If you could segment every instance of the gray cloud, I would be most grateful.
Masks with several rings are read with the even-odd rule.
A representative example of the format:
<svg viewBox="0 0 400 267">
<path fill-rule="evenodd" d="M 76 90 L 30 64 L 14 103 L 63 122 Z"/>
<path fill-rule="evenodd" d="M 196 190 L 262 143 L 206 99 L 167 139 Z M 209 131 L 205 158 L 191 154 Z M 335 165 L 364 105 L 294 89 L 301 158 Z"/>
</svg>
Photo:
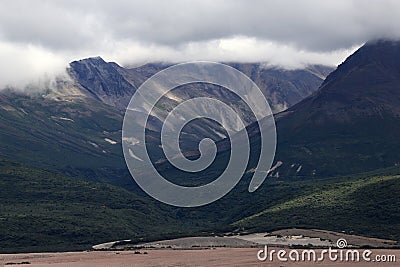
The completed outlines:
<svg viewBox="0 0 400 267">
<path fill-rule="evenodd" d="M 123 64 L 139 64 L 148 61 L 216 60 L 223 61 L 267 61 L 271 64 L 292 68 L 311 63 L 337 64 L 358 46 L 370 39 L 385 37 L 400 37 L 400 2 L 395 0 L 377 1 L 347 0 L 325 1 L 291 1 L 287 0 L 273 1 L 215 1 L 211 0 L 193 1 L 80 1 L 73 0 L 63 1 L 14 1 L 0 1 L 0 86 L 11 84 L 21 84 L 6 69 L 22 69 L 29 72 L 29 65 L 35 65 L 34 70 L 27 75 L 20 73 L 21 80 L 28 80 L 34 76 L 46 73 L 51 75 L 66 65 L 69 61 L 83 57 L 98 55 Z"/>
</svg>

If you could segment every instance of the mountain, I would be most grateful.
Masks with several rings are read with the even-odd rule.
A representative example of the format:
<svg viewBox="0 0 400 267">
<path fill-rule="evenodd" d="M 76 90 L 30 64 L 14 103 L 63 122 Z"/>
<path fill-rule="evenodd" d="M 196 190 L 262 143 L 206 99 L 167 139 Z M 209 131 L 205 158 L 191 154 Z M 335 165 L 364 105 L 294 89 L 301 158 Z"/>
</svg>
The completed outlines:
<svg viewBox="0 0 400 267">
<path fill-rule="evenodd" d="M 278 142 L 277 147 L 276 160 L 284 163 L 271 175 L 287 177 L 300 176 L 300 177 L 329 176 L 361 172 L 400 164 L 400 143 L 398 139 L 400 131 L 400 42 L 391 40 L 378 40 L 368 42 L 342 63 L 335 71 L 328 75 L 318 91 L 285 111 L 275 116 L 277 128 Z M 248 127 L 253 135 L 252 142 L 258 143 L 257 125 L 253 125 Z"/>
<path fill-rule="evenodd" d="M 119 108 L 125 108 L 132 95 L 141 84 L 157 72 L 171 66 L 171 64 L 161 63 L 157 64 L 153 63 L 131 68 L 124 68 L 113 62 L 106 62 L 100 57 L 79 60 L 70 63 L 69 73 L 79 84 L 83 91 L 109 105 Z M 275 113 L 283 110 L 295 104 L 315 91 L 326 77 L 333 69 L 330 67 L 319 65 L 312 65 L 303 69 L 291 70 L 286 70 L 267 66 L 261 63 L 226 63 L 249 76 L 260 88 L 266 97 Z M 198 87 L 189 87 L 184 90 L 178 90 L 168 97 L 169 100 L 180 101 L 186 100 L 194 97 L 198 95 L 205 96 L 216 97 L 223 94 L 226 102 L 228 103 L 237 102 L 233 95 L 225 93 L 224 95 L 220 90 L 205 85 L 204 89 L 199 93 Z"/>
<path fill-rule="evenodd" d="M 125 165 L 121 147 L 121 133 L 124 108 L 135 91 L 145 80 L 158 71 L 170 66 L 162 63 L 144 65 L 133 68 L 124 68 L 115 63 L 108 63 L 98 57 L 71 62 L 69 69 L 70 79 L 58 79 L 55 87 L 45 91 L 27 94 L 12 90 L 0 90 L 0 156 L 37 167 L 56 170 L 68 175 L 78 176 L 97 181 L 104 181 L 127 187 L 134 186 Z M 322 83 L 324 75 L 332 69 L 321 66 L 311 66 L 307 69 L 289 71 L 263 68 L 261 64 L 238 64 L 232 64 L 255 77 L 265 92 L 273 92 L 276 105 L 271 107 L 279 110 L 298 101 L 315 90 Z M 152 118 L 148 124 L 147 137 L 151 139 L 149 149 L 157 160 L 163 157 L 162 151 L 159 146 L 161 122 L 172 108 L 179 102 L 197 96 L 209 96 L 230 103 L 250 124 L 254 119 L 234 94 L 230 94 L 218 86 L 196 84 L 174 90 L 174 94 L 163 98 L 156 108 L 156 117 Z M 182 149 L 187 151 L 197 147 L 198 142 L 205 137 L 219 140 L 224 137 L 225 132 L 221 126 L 208 120 L 203 120 L 184 129 L 186 134 L 182 135 Z"/>
<path fill-rule="evenodd" d="M 171 66 L 170 64 L 147 64 L 133 68 L 124 68 L 113 62 L 105 62 L 101 57 L 73 61 L 70 65 L 69 72 L 83 93 L 117 109 L 125 109 L 131 97 L 141 84 L 157 72 Z M 227 63 L 233 67 L 243 72 L 256 82 L 269 102 L 274 113 L 281 111 L 305 98 L 316 90 L 326 76 L 333 69 L 323 66 L 310 66 L 304 69 L 294 70 L 286 70 L 267 67 L 262 64 Z M 151 131 L 160 132 L 164 121 L 171 110 L 184 101 L 198 97 L 206 97 L 216 99 L 225 102 L 239 114 L 246 126 L 255 121 L 255 117 L 244 102 L 236 95 L 228 90 L 216 85 L 203 83 L 195 83 L 180 86 L 163 96 L 153 109 L 151 119 L 145 124 L 136 127 L 145 127 Z M 190 123 L 183 130 L 181 145 L 184 151 L 190 150 L 197 146 L 198 142 L 206 137 L 217 141 L 227 136 L 225 130 L 219 125 L 209 120 L 199 119 Z M 219 114 L 225 120 L 229 119 L 218 109 L 213 109 L 212 113 Z M 206 109 L 212 108 L 206 103 L 198 107 L 200 111 Z M 229 123 L 235 129 L 240 127 L 235 120 Z M 158 151 L 156 157 L 162 157 L 162 151 Z M 189 73 L 185 74 L 189 76 L 193 74 Z M 175 77 L 165 77 L 171 79 Z M 153 150 L 157 150 L 156 146 Z"/>
<path fill-rule="evenodd" d="M 249 133 L 252 152 L 247 170 L 238 184 L 232 191 L 220 200 L 209 205 L 210 212 L 217 210 L 218 216 L 237 231 L 261 232 L 290 227 L 321 228 L 378 237 L 384 236 L 398 240 L 399 219 L 397 215 L 397 204 L 400 200 L 397 190 L 400 183 L 399 177 L 400 145 L 398 138 L 400 131 L 399 101 L 400 95 L 400 42 L 391 40 L 380 40 L 367 43 L 347 59 L 333 72 L 326 79 L 318 91 L 287 110 L 276 115 L 277 139 L 277 151 L 275 159 L 275 167 L 261 186 L 253 194 L 247 191 L 252 175 L 252 169 L 256 167 L 260 145 L 260 137 L 257 123 L 246 127 Z M 197 185 L 212 181 L 223 171 L 230 156 L 229 152 L 220 151 L 212 165 L 205 171 L 197 173 L 195 177 L 178 171 L 167 164 L 159 166 L 164 176 L 178 184 L 188 185 L 188 181 Z M 220 147 L 227 147 L 228 139 L 216 143 Z M 208 207 L 201 207 L 198 212 Z M 386 230 L 380 231 L 381 226 Z"/>
<path fill-rule="evenodd" d="M 157 72 L 167 68 L 172 65 L 163 63 L 145 65 L 133 68 L 124 68 L 113 62 L 106 62 L 98 57 L 75 61 L 70 64 L 69 72 L 83 93 L 117 109 L 124 110 L 131 97 L 141 84 Z M 310 66 L 304 69 L 294 70 L 286 70 L 268 67 L 259 63 L 246 64 L 240 63 L 227 63 L 233 67 L 245 73 L 256 82 L 269 102 L 274 112 L 279 112 L 296 103 L 316 90 L 326 76 L 333 69 L 323 66 Z M 147 122 L 136 120 L 136 127 L 146 127 L 151 140 L 149 150 L 154 161 L 159 161 L 165 158 L 161 148 L 160 134 L 164 121 L 172 109 L 184 101 L 198 97 L 205 97 L 219 100 L 227 104 L 236 111 L 242 119 L 244 125 L 248 125 L 255 121 L 255 116 L 244 101 L 235 94 L 226 89 L 216 85 L 204 83 L 193 83 L 177 87 L 162 97 L 154 107 L 150 118 Z M 182 130 L 180 141 L 180 147 L 184 153 L 192 153 L 197 150 L 198 144 L 203 138 L 210 138 L 215 141 L 219 141 L 227 136 L 226 129 L 214 121 L 205 119 L 196 119 L 187 124 Z M 215 114 L 225 121 L 230 120 L 224 112 L 205 103 L 198 103 L 193 113 L 198 113 L 205 109 Z M 232 126 L 233 130 L 238 131 L 242 126 L 234 119 L 226 123 Z M 190 76 L 194 75 L 188 72 L 184 75 Z M 167 80 L 175 78 L 167 76 Z"/>
<path fill-rule="evenodd" d="M 396 138 L 399 131 L 398 97 L 399 83 L 399 43 L 394 41 L 377 41 L 367 43 L 329 75 L 318 91 L 287 110 L 276 115 L 278 142 L 276 160 L 282 162 L 256 192 L 248 193 L 253 168 L 258 161 L 257 150 L 260 146 L 257 125 L 251 124 L 247 127 L 251 137 L 252 152 L 248 169 L 234 189 L 218 201 L 198 208 L 177 208 L 163 204 L 149 197 L 132 182 L 122 157 L 120 143 L 123 108 L 113 100 L 125 98 L 127 90 L 136 90 L 141 80 L 164 67 L 156 64 L 142 66 L 131 70 L 98 59 L 83 60 L 91 73 L 86 84 L 71 73 L 72 81 L 59 81 L 57 90 L 30 95 L 3 90 L 0 95 L 0 158 L 6 157 L 25 164 L 16 163 L 8 160 L 0 160 L 1 209 L 0 222 L 0 242 L 4 252 L 85 249 L 94 243 L 130 238 L 137 241 L 166 237 L 234 232 L 263 231 L 289 227 L 319 228 L 400 240 L 399 209 L 399 168 L 396 164 L 400 149 Z M 222 151 L 210 167 L 198 173 L 180 172 L 166 163 L 158 164 L 159 169 L 169 180 L 185 186 L 204 184 L 222 173 L 230 154 Z M 296 74 L 292 71 L 261 69 L 254 64 L 239 64 L 242 69 L 261 84 L 282 82 L 276 97 L 289 96 L 296 83 L 282 80 Z M 220 97 L 221 88 L 199 87 L 209 95 Z M 160 113 L 170 108 L 175 95 L 163 103 Z M 87 181 L 88 179 L 121 185 L 119 187 Z M 353 174 L 386 166 L 390 167 L 363 174 Z M 308 75 L 316 70 L 303 70 Z M 264 71 L 275 75 L 263 76 Z M 191 96 L 182 92 L 182 98 Z M 118 84 L 128 85 L 119 89 Z M 156 137 L 157 131 L 149 131 Z"/>
<path fill-rule="evenodd" d="M 131 97 L 133 92 L 137 89 L 134 85 L 128 82 L 118 71 L 118 67 L 113 64 L 107 64 L 101 57 L 96 57 L 85 60 L 75 61 L 70 64 L 69 72 L 72 78 L 79 82 L 82 87 L 84 92 L 86 92 L 91 96 L 106 104 L 122 109 L 126 107 Z"/>
<path fill-rule="evenodd" d="M 378 117 L 383 118 L 387 115 L 393 117 L 400 117 L 400 111 L 400 45 L 400 41 L 378 40 L 367 43 L 348 58 L 333 72 L 329 75 L 315 94 L 290 109 L 287 113 L 305 113 L 313 108 L 314 110 L 308 114 L 307 121 L 315 125 L 333 121 L 342 122 L 349 122 L 354 120 Z"/>
</svg>

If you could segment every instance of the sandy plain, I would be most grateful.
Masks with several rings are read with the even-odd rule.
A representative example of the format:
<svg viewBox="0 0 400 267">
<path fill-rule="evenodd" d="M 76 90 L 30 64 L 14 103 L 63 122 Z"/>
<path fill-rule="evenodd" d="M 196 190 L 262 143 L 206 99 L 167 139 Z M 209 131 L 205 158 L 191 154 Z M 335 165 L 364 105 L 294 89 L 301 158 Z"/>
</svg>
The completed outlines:
<svg viewBox="0 0 400 267">
<path fill-rule="evenodd" d="M 259 261 L 257 257 L 257 253 L 261 248 L 217 248 L 213 249 L 180 250 L 166 249 L 141 250 L 139 255 L 133 251 L 100 251 L 78 252 L 48 253 L 6 254 L 0 255 L 0 263 L 4 266 L 60 267 L 108 267 L 112 266 L 119 267 L 175 266 L 265 266 L 288 267 L 295 266 L 299 267 L 314 266 L 361 266 L 365 267 L 380 266 L 400 266 L 400 250 L 378 249 L 373 250 L 373 255 L 395 255 L 398 262 L 387 262 L 383 263 L 359 261 L 361 262 L 333 262 L 326 258 L 323 262 L 281 262 L 276 259 L 273 262 L 269 261 Z"/>
</svg>

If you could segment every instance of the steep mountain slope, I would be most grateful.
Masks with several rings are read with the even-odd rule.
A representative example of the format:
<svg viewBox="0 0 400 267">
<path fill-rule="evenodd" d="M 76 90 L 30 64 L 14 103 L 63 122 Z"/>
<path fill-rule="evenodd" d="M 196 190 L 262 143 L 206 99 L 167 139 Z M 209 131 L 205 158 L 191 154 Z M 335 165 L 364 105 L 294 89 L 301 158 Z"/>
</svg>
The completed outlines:
<svg viewBox="0 0 400 267">
<path fill-rule="evenodd" d="M 109 105 L 122 109 L 126 107 L 133 92 L 137 89 L 124 78 L 118 71 L 117 67 L 112 64 L 107 64 L 101 57 L 96 57 L 85 60 L 75 61 L 70 64 L 69 74 L 85 89 L 83 90 L 95 98 Z"/>
<path fill-rule="evenodd" d="M 314 108 L 313 112 L 308 112 L 308 122 L 315 124 L 324 123 L 327 119 L 341 122 L 352 121 L 352 120 L 376 117 L 382 117 L 386 113 L 391 116 L 396 117 L 400 116 L 400 56 L 399 52 L 400 46 L 400 41 L 378 40 L 367 43 L 352 55 L 333 72 L 327 78 L 323 83 L 319 91 L 309 98 L 303 101 L 291 109 L 288 113 L 305 113 Z"/>
<path fill-rule="evenodd" d="M 304 69 L 292 70 L 285 70 L 268 67 L 266 67 L 261 64 L 238 64 L 232 63 L 231 66 L 241 71 L 251 78 L 260 88 L 266 97 L 274 113 L 277 113 L 286 109 L 292 106 L 313 93 L 321 84 L 320 79 L 323 81 L 333 69 L 325 66 L 317 65 L 313 65 L 309 66 Z"/>
<path fill-rule="evenodd" d="M 124 115 L 121 111 L 84 96 L 75 91 L 76 95 L 66 95 L 50 93 L 43 95 L 28 95 L 11 91 L 3 91 L 0 95 L 0 157 L 5 157 L 31 165 L 43 168 L 58 170 L 68 174 L 76 174 L 90 179 L 106 181 L 118 184 L 122 182 L 123 178 L 118 172 L 125 169 L 121 146 L 121 122 Z"/>
<path fill-rule="evenodd" d="M 162 70 L 170 66 L 170 64 L 159 63 L 157 64 L 152 63 L 133 68 L 124 68 L 113 62 L 106 62 L 99 57 L 95 58 L 89 58 L 72 62 L 69 71 L 71 75 L 82 87 L 86 91 L 91 95 L 105 103 L 120 108 L 124 108 L 129 101 L 130 97 L 141 84 L 157 72 Z M 279 69 L 265 66 L 260 63 L 229 63 L 227 64 L 241 71 L 250 77 L 260 88 L 268 100 L 274 112 L 279 112 L 293 105 L 312 93 L 316 90 L 325 78 L 333 69 L 330 67 L 318 65 L 310 66 L 304 69 L 292 70 Z M 178 90 L 168 99 L 176 101 L 189 99 L 199 95 L 216 96 L 222 95 L 221 90 L 211 87 L 206 86 L 199 92 L 199 87 L 189 87 L 184 90 Z M 224 100 L 228 103 L 233 103 L 237 102 L 233 95 L 224 93 Z"/>
<path fill-rule="evenodd" d="M 400 143 L 398 139 L 400 131 L 400 41 L 379 40 L 367 43 L 352 55 L 332 73 L 327 78 L 317 92 L 286 111 L 277 115 L 277 125 L 279 140 L 277 158 L 286 163 L 286 169 L 282 167 L 281 174 L 288 174 L 301 166 L 301 174 L 306 175 L 318 174 L 323 175 L 330 175 L 343 173 L 360 172 L 382 167 L 391 166 L 399 163 Z"/>
<path fill-rule="evenodd" d="M 133 68 L 124 68 L 113 62 L 108 63 L 98 57 L 75 61 L 70 64 L 69 72 L 83 93 L 113 107 L 123 110 L 138 87 L 148 78 L 157 72 L 171 66 L 167 64 L 148 64 Z M 235 68 L 240 70 L 249 76 L 257 83 L 269 102 L 273 111 L 278 112 L 296 103 L 316 90 L 324 78 L 332 69 L 324 66 L 310 66 L 306 69 L 292 70 L 286 70 L 266 67 L 262 64 L 229 63 Z M 228 90 L 219 86 L 203 83 L 194 83 L 177 87 L 160 99 L 153 109 L 151 118 L 146 125 L 138 123 L 137 127 L 144 127 L 153 132 L 151 148 L 155 161 L 162 160 L 164 156 L 160 148 L 160 133 L 164 121 L 171 110 L 184 101 L 198 97 L 206 97 L 216 99 L 228 104 L 243 119 L 245 126 L 255 121 L 255 117 L 244 101 Z M 220 125 L 210 120 L 198 119 L 189 123 L 182 131 L 180 143 L 183 153 L 197 149 L 197 144 L 203 139 L 207 137 L 217 141 L 227 136 L 226 130 Z M 210 112 L 218 115 L 225 120 L 229 119 L 220 110 L 216 108 Z M 198 104 L 199 111 L 204 110 L 210 111 L 210 106 L 205 102 L 204 104 Z M 235 119 L 228 123 L 236 130 L 240 128 Z M 185 75 L 192 76 L 189 72 Z M 175 77 L 167 77 L 172 79 Z"/>
</svg>

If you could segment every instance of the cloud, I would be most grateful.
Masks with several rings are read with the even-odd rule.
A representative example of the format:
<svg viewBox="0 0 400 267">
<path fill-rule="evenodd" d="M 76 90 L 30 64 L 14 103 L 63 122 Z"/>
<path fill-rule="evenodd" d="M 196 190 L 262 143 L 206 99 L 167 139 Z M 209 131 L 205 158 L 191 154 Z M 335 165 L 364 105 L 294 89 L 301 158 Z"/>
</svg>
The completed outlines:
<svg viewBox="0 0 400 267">
<path fill-rule="evenodd" d="M 289 69 L 294 69 L 303 67 L 309 64 L 338 65 L 349 55 L 357 49 L 359 45 L 353 46 L 346 49 L 342 49 L 326 52 L 318 52 L 303 50 L 297 48 L 291 45 L 285 45 L 270 41 L 265 41 L 243 36 L 237 36 L 232 38 L 195 42 L 190 42 L 176 47 L 172 47 L 165 45 L 152 45 L 148 46 L 138 43 L 129 42 L 119 45 L 122 49 L 109 54 L 105 53 L 104 56 L 106 60 L 115 60 L 124 65 L 129 65 L 133 62 L 141 63 L 154 61 L 177 62 L 199 60 L 203 60 L 229 62 L 266 62 L 268 65 L 282 67 Z"/>
<path fill-rule="evenodd" d="M 400 37 L 400 2 L 395 0 L 369 1 L 357 0 L 313 1 L 309 0 L 297 1 L 283 0 L 275 1 L 247 1 L 243 0 L 223 1 L 208 0 L 194 1 L 175 0 L 167 1 L 123 1 L 80 1 L 76 0 L 54 1 L 6 1 L 0 1 L 0 87 L 10 84 L 20 86 L 36 79 L 44 73 L 52 75 L 63 70 L 70 60 L 99 55 L 108 60 L 127 65 L 140 64 L 151 61 L 176 61 L 199 60 L 232 61 L 266 61 L 270 64 L 291 68 L 301 67 L 305 64 L 338 64 L 356 48 L 368 40 L 383 37 Z"/>
<path fill-rule="evenodd" d="M 31 84 L 40 85 L 44 85 L 49 83 L 53 80 L 55 76 L 65 74 L 65 62 L 64 58 L 51 52 L 50 50 L 29 44 L 15 44 L 0 42 L 0 88 L 10 87 L 20 89 L 22 89 L 26 86 Z"/>
</svg>

